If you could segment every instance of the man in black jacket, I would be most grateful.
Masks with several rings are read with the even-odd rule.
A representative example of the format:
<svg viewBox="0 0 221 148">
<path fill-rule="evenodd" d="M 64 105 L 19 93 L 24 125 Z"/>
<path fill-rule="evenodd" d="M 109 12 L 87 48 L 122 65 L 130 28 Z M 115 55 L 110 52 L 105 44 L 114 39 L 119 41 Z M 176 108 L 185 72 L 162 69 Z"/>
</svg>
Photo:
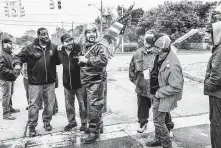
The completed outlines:
<svg viewBox="0 0 221 148">
<path fill-rule="evenodd" d="M 68 34 L 64 34 L 61 38 L 62 46 L 61 48 L 58 48 L 58 53 L 59 61 L 62 63 L 63 67 L 63 83 L 64 87 L 65 99 L 66 111 L 69 124 L 64 128 L 65 131 L 69 131 L 73 128 L 77 126 L 76 120 L 75 117 L 75 94 L 76 96 L 78 101 L 80 113 L 81 123 L 80 131 L 85 131 L 87 123 L 87 109 L 86 111 L 87 105 L 87 99 L 86 92 L 84 87 L 82 87 L 80 77 L 80 67 L 78 64 L 78 57 L 81 47 L 73 42 L 73 38 Z"/>
<path fill-rule="evenodd" d="M 2 97 L 3 115 L 3 119 L 8 120 L 13 120 L 17 119 L 15 117 L 10 114 L 12 113 L 19 112 L 19 110 L 17 109 L 12 108 L 12 99 L 14 83 L 17 77 L 13 72 L 12 61 L 13 57 L 12 50 L 13 49 L 12 42 L 9 38 L 6 38 L 2 40 L 2 49 L 0 55 L 0 83 L 2 87 Z"/>
<path fill-rule="evenodd" d="M 20 74 L 22 64 L 27 62 L 27 67 L 29 87 L 29 113 L 28 117 L 29 123 L 29 136 L 36 136 L 35 126 L 36 128 L 38 121 L 39 110 L 41 99 L 43 98 L 44 105 L 44 109 L 42 115 L 45 131 L 51 131 L 52 129 L 50 122 L 52 118 L 55 101 L 55 92 L 56 70 L 56 64 L 58 64 L 57 46 L 50 41 L 48 33 L 48 30 L 42 27 L 37 30 L 38 39 L 37 37 L 33 43 L 22 49 L 17 56 L 16 55 L 13 61 L 13 64 L 16 74 Z"/>
</svg>

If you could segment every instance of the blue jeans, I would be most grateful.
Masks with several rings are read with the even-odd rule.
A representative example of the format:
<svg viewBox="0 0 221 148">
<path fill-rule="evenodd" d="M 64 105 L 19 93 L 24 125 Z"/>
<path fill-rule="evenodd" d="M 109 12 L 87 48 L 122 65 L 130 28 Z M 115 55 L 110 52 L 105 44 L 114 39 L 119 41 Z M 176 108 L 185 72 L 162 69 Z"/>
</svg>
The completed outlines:
<svg viewBox="0 0 221 148">
<path fill-rule="evenodd" d="M 3 116 L 7 114 L 8 113 L 10 113 L 10 108 L 12 108 L 12 97 L 14 89 L 14 82 L 12 81 L 8 81 L 0 80 L 0 84 L 2 88 L 2 104 L 3 112 Z"/>
<path fill-rule="evenodd" d="M 43 98 L 44 105 L 44 109 L 42 114 L 43 122 L 46 123 L 50 123 L 50 122 L 52 119 L 53 112 L 55 101 L 55 83 L 50 83 L 52 84 L 40 85 L 29 85 L 29 116 L 28 114 L 29 122 L 29 127 L 36 127 L 37 125 L 39 113 L 39 108 L 41 104 L 41 99 Z"/>
<path fill-rule="evenodd" d="M 65 102 L 66 110 L 68 121 L 71 124 L 76 123 L 75 114 L 75 94 L 76 96 L 78 101 L 79 107 L 79 111 L 82 125 L 87 123 L 87 99 L 86 92 L 85 88 L 82 87 L 82 88 L 71 90 L 67 90 L 69 89 L 64 88 L 65 98 Z"/>
</svg>

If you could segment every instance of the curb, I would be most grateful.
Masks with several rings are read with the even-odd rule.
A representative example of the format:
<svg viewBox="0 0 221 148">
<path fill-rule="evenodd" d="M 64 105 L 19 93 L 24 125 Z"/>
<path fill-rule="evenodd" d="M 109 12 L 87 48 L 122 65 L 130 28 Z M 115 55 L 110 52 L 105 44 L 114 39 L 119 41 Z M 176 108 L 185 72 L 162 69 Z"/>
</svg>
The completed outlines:
<svg viewBox="0 0 221 148">
<path fill-rule="evenodd" d="M 44 135 L 40 135 L 35 137 L 29 137 L 12 139 L 8 140 L 0 141 L 0 147 L 12 147 L 16 148 L 35 147 L 46 147 L 44 148 L 51 147 L 66 147 L 71 145 L 74 146 L 78 147 L 83 144 L 84 144 L 84 140 L 85 134 L 84 134 L 78 130 L 71 130 L 73 131 L 65 132 L 58 132 Z M 100 141 L 130 136 L 131 137 L 135 140 L 139 142 L 135 137 L 140 135 L 147 134 L 154 132 L 154 126 L 153 122 L 149 122 L 147 130 L 142 134 L 138 134 L 136 130 L 137 130 L 137 122 L 130 122 L 132 123 L 127 123 L 108 126 L 104 126 L 104 132 L 105 133 L 101 134 Z M 209 119 L 208 114 L 203 114 L 205 115 L 201 115 L 192 117 L 174 118 L 173 120 L 176 126 L 174 129 L 176 129 L 193 126 L 205 124 L 209 124 Z M 190 121 L 188 122 L 183 122 L 185 121 Z"/>
<path fill-rule="evenodd" d="M 183 75 L 184 77 L 197 82 L 202 83 L 204 82 L 204 78 L 195 76 L 187 72 L 183 71 Z"/>
</svg>

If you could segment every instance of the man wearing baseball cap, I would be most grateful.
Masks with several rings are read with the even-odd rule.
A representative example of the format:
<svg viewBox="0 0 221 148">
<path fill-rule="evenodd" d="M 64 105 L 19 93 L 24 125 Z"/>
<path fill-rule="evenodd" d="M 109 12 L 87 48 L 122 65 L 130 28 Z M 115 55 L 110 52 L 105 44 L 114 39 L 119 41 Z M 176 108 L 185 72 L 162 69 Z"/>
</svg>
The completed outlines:
<svg viewBox="0 0 221 148">
<path fill-rule="evenodd" d="M 69 124 L 63 128 L 65 131 L 69 131 L 73 128 L 77 126 L 77 123 L 75 117 L 75 97 L 76 95 L 78 101 L 80 113 L 81 123 L 80 131 L 85 131 L 85 130 L 87 126 L 87 110 L 86 112 L 87 104 L 87 99 L 86 92 L 84 87 L 82 87 L 80 77 L 80 67 L 78 64 L 78 57 L 80 50 L 81 52 L 81 47 L 77 44 L 74 43 L 74 39 L 68 34 L 64 34 L 61 38 L 62 46 L 61 45 L 59 49 L 58 47 L 58 55 L 60 63 L 63 65 L 63 82 L 65 97 L 65 103 L 67 116 Z"/>
<path fill-rule="evenodd" d="M 157 89 L 155 87 L 155 92 L 152 91 L 153 95 L 153 119 L 155 127 L 155 140 L 146 143 L 146 146 L 151 147 L 161 146 L 164 148 L 172 148 L 172 142 L 170 137 L 169 132 L 174 126 L 172 122 L 171 123 L 171 118 L 170 111 L 177 107 L 177 101 L 181 100 L 182 96 L 183 86 L 184 82 L 181 65 L 178 58 L 174 52 L 170 47 L 171 43 L 169 36 L 161 33 L 157 34 L 152 38 L 153 46 L 158 49 L 159 53 L 159 58 L 158 58 L 153 70 L 150 81 L 152 82 L 153 74 L 158 77 L 158 81 L 155 81 L 155 86 L 159 85 Z"/>
<path fill-rule="evenodd" d="M 15 117 L 11 115 L 11 113 L 15 113 L 20 111 L 20 110 L 12 108 L 12 98 L 14 86 L 14 81 L 16 80 L 17 76 L 14 74 L 12 64 L 13 56 L 12 54 L 13 44 L 10 38 L 4 38 L 2 41 L 2 49 L 0 55 L 0 83 L 2 87 L 2 97 L 3 115 L 3 119 L 8 120 L 13 120 L 17 119 Z"/>
<path fill-rule="evenodd" d="M 136 87 L 135 92 L 137 93 L 137 97 L 138 101 L 137 100 L 138 110 L 138 120 L 139 126 L 137 130 L 138 133 L 142 133 L 146 130 L 149 116 L 149 111 L 151 107 L 151 99 L 149 95 L 150 93 L 147 88 L 148 84 L 145 80 L 145 72 L 149 70 L 149 72 L 151 72 L 154 66 L 154 62 L 158 54 L 155 50 L 153 50 L 152 44 L 148 42 L 148 40 L 152 40 L 155 34 L 155 30 L 150 30 L 145 33 L 144 42 L 144 46 L 139 49 L 134 53 L 130 63 L 129 72 L 129 77 L 132 83 L 134 83 Z"/>
</svg>

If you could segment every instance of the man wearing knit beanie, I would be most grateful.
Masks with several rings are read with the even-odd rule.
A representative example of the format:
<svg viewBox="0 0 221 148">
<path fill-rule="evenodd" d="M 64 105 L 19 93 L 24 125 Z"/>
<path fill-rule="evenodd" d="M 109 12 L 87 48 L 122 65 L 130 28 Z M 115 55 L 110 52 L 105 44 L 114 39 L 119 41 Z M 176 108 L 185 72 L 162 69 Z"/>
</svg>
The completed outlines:
<svg viewBox="0 0 221 148">
<path fill-rule="evenodd" d="M 172 142 L 170 138 L 169 132 L 174 126 L 172 122 L 171 123 L 171 118 L 170 111 L 177 107 L 177 101 L 181 100 L 182 96 L 183 85 L 184 81 L 180 62 L 173 50 L 172 51 L 170 47 L 171 41 L 169 36 L 160 33 L 154 36 L 152 40 L 154 45 L 158 49 L 159 53 L 159 57 L 157 61 L 151 74 L 151 82 L 154 74 L 158 77 L 158 84 L 158 88 L 151 92 L 154 94 L 153 99 L 153 119 L 155 127 L 155 138 L 152 142 L 147 142 L 146 145 L 150 147 L 161 146 L 164 148 L 172 148 Z"/>
<path fill-rule="evenodd" d="M 156 50 L 153 50 L 153 44 L 152 39 L 154 36 L 154 32 L 148 31 L 147 31 L 144 38 L 144 46 L 137 50 L 134 54 L 131 60 L 129 70 L 129 77 L 131 82 L 135 84 L 136 87 L 135 92 L 137 93 L 138 103 L 138 120 L 139 126 L 137 130 L 138 133 L 142 133 L 146 130 L 149 116 L 149 109 L 151 108 L 150 87 L 149 76 L 154 66 L 154 62 L 156 58 L 157 54 Z"/>
</svg>

